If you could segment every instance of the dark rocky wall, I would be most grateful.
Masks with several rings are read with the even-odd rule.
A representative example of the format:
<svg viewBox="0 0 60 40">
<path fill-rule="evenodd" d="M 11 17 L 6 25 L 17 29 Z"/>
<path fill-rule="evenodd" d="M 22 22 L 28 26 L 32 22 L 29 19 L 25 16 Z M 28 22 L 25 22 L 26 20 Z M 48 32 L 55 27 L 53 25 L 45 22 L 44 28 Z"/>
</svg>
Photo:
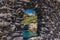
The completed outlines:
<svg viewBox="0 0 60 40">
<path fill-rule="evenodd" d="M 13 25 L 13 27 L 18 27 L 19 28 L 18 26 L 22 27 L 20 25 L 21 25 L 21 21 L 22 21 L 23 15 L 25 9 L 32 8 L 32 9 L 37 10 L 36 12 L 37 13 L 37 19 L 38 19 L 38 30 L 37 31 L 38 36 L 42 37 L 45 40 L 44 38 L 57 38 L 57 37 L 60 37 L 59 33 L 60 34 L 60 25 L 59 24 L 60 24 L 60 5 L 59 2 L 56 1 L 55 0 L 41 0 L 39 1 L 39 0 L 36 0 L 36 1 L 31 1 L 30 3 L 29 2 L 26 3 L 26 2 L 21 2 L 20 4 L 22 5 L 18 5 L 19 3 L 16 2 L 13 3 L 13 2 L 8 1 L 8 2 L 7 1 L 4 2 L 4 1 L 0 2 L 1 5 L 0 5 L 0 9 L 7 9 L 7 12 L 6 13 L 4 11 L 2 12 L 2 10 L 0 10 L 1 12 L 0 12 L 0 15 L 2 15 L 2 16 L 0 16 L 1 17 L 0 20 L 1 20 L 0 25 L 1 27 L 0 28 L 1 30 L 3 29 L 3 30 L 5 30 L 6 27 L 7 27 L 7 29 L 10 29 L 8 32 L 10 32 L 11 29 Z M 2 33 L 6 32 L 6 31 L 1 31 L 1 37 L 3 34 Z M 6 24 L 9 24 L 9 25 L 6 25 Z M 7 20 L 9 21 L 7 22 Z M 27 4 L 27 5 L 24 5 Z M 4 7 L 2 8 L 2 7 Z M 23 12 L 21 13 L 21 12 Z M 4 17 L 4 16 L 6 16 Z M 5 26 L 7 26 L 5 27 Z M 1 28 L 3 28 L 1 29 Z M 7 3 L 6 2 L 7 2 Z M 6 4 L 5 4 L 6 3 Z M 2 13 L 2 14 L 1 14 Z M 7 14 L 7 15 L 6 14 Z M 3 21 L 3 22 L 2 21 Z M 2 23 L 1 22 L 2 22 Z M 5 23 L 5 24 L 4 23 Z M 3 24 L 4 24 L 4 25 Z"/>
</svg>

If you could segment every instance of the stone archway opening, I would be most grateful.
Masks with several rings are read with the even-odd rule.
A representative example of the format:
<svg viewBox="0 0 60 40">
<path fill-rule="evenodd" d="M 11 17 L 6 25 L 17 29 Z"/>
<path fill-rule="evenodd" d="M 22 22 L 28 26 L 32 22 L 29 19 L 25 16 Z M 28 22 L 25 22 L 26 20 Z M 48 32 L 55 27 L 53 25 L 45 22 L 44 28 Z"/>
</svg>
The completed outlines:
<svg viewBox="0 0 60 40">
<path fill-rule="evenodd" d="M 59 22 L 60 20 L 59 17 L 60 17 L 60 9 L 59 9 L 59 5 L 58 5 L 59 3 L 56 2 L 56 1 L 53 2 L 53 1 L 44 1 L 43 0 L 38 2 L 36 1 L 36 2 L 34 2 L 32 1 L 32 2 L 22 2 L 22 4 L 21 5 L 16 5 L 14 3 L 13 8 L 12 5 L 11 6 L 9 6 L 10 8 L 14 9 L 14 11 L 15 13 L 13 14 L 14 16 L 12 16 L 12 20 L 11 21 L 13 22 L 11 24 L 14 27 L 16 26 L 16 27 L 21 27 L 21 23 L 24 13 L 22 10 L 20 10 L 21 7 L 22 9 L 27 10 L 27 9 L 33 9 L 33 10 L 36 10 L 36 15 L 37 15 L 37 22 L 39 23 L 37 25 L 39 26 L 37 27 L 37 34 L 38 34 L 38 36 L 42 36 L 43 35 L 46 38 L 47 37 L 50 38 L 50 37 L 48 37 L 48 36 L 51 36 L 51 38 L 53 37 L 53 38 L 56 38 L 59 37 L 57 34 L 59 34 L 60 33 L 59 31 L 60 31 L 60 27 L 59 27 L 60 22 Z M 20 11 L 23 13 L 20 13 Z M 6 4 L 5 6 L 7 6 Z M 51 3 L 52 3 L 52 6 Z M 30 24 L 33 25 L 33 24 Z M 49 2 L 51 2 L 49 3 Z M 35 5 L 33 6 L 33 5 Z M 17 7 L 17 6 L 19 6 Z M 16 11 L 18 11 L 16 12 Z M 16 13 L 18 13 L 16 14 Z M 14 19 L 14 21 L 13 20 Z M 47 36 L 47 35 L 49 35 Z M 22 5 L 22 6 L 21 5 Z M 11 11 L 11 10 L 10 11 Z M 3 14 L 4 15 L 4 14 Z M 10 14 L 9 14 L 10 15 Z M 31 14 L 30 14 L 31 15 Z M 7 18 L 6 18 L 7 19 Z M 4 21 L 4 20 L 3 20 Z M 12 24 L 13 24 L 13 25 Z M 34 26 L 35 26 L 35 25 Z M 20 28 L 19 29 L 20 29 Z"/>
</svg>

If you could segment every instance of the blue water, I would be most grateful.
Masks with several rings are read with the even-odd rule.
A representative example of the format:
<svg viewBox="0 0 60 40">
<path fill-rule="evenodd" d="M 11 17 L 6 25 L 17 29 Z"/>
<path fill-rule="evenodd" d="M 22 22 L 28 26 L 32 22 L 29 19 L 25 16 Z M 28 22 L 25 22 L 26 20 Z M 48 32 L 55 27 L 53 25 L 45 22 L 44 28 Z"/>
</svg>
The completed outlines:
<svg viewBox="0 0 60 40">
<path fill-rule="evenodd" d="M 31 36 L 28 30 L 23 30 L 23 36 L 24 38 L 28 38 L 31 37 Z"/>
</svg>

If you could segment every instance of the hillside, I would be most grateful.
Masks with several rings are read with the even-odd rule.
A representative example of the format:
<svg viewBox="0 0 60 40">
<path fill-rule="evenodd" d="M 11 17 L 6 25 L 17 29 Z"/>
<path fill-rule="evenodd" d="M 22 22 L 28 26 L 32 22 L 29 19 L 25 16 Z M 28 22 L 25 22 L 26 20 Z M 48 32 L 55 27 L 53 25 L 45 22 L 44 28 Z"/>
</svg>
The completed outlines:
<svg viewBox="0 0 60 40">
<path fill-rule="evenodd" d="M 28 24 L 32 22 L 37 22 L 37 16 L 35 15 L 31 16 L 33 15 L 24 14 L 23 18 L 24 20 L 23 19 L 24 24 Z"/>
</svg>

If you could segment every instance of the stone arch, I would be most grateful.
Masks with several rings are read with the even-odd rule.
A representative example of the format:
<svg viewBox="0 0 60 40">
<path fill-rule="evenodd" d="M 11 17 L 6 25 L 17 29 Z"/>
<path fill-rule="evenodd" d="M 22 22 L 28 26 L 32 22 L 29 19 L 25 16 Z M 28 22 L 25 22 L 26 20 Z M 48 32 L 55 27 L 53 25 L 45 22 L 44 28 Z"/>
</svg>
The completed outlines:
<svg viewBox="0 0 60 40">
<path fill-rule="evenodd" d="M 18 7 L 14 5 L 14 7 L 10 7 L 15 10 L 14 11 L 16 11 L 16 9 L 18 9 L 18 8 L 24 8 L 24 9 L 28 9 L 28 8 L 34 9 L 34 10 L 37 10 L 37 19 L 38 19 L 38 30 L 37 30 L 37 33 L 39 37 L 40 34 L 43 34 L 44 35 L 43 33 L 45 33 L 46 35 L 45 37 L 49 34 L 54 36 L 53 37 L 55 37 L 55 35 L 57 35 L 56 33 L 59 33 L 60 29 L 59 29 L 60 27 L 59 27 L 59 24 L 60 22 L 59 21 L 60 20 L 59 17 L 60 17 L 60 10 L 59 10 L 59 5 L 58 5 L 59 3 L 55 1 L 51 1 L 51 0 L 49 1 L 47 0 L 47 1 L 44 1 L 43 0 L 38 2 L 36 1 L 35 3 L 32 1 L 31 3 L 27 2 L 28 5 L 25 5 L 26 2 L 22 2 L 23 3 L 23 5 L 21 4 L 22 6 L 19 5 Z M 23 18 L 23 16 L 24 14 L 18 15 L 21 16 L 20 18 Z M 17 16 L 19 13 L 16 16 Z M 53 3 L 51 4 L 51 3 Z M 32 5 L 32 4 L 34 4 Z M 33 6 L 33 5 L 35 5 Z M 35 7 L 35 6 L 37 6 Z M 15 9 L 15 8 L 17 8 Z M 21 19 L 20 20 L 21 21 Z M 19 10 L 18 11 L 19 11 Z M 23 11 L 22 11 L 23 12 Z M 16 12 L 17 13 L 17 12 Z M 21 15 L 22 15 L 22 16 Z M 44 30 L 43 30 L 44 29 Z"/>
</svg>

